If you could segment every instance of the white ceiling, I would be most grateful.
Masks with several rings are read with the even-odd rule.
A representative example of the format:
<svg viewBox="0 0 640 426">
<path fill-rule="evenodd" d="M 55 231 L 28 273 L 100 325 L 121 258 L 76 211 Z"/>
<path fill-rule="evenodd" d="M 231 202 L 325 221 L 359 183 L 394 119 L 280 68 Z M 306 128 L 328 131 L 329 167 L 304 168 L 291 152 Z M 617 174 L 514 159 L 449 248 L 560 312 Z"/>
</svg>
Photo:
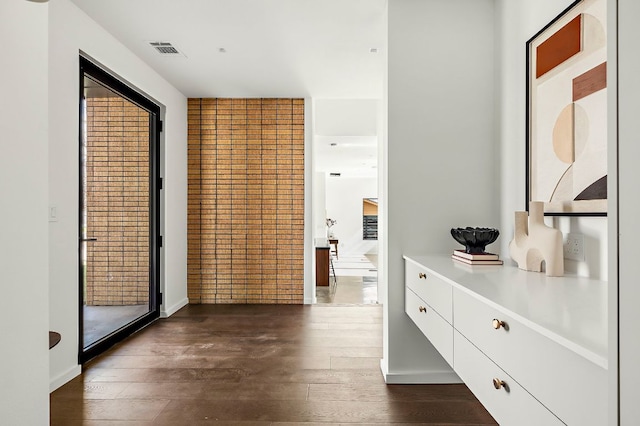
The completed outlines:
<svg viewBox="0 0 640 426">
<path fill-rule="evenodd" d="M 314 101 L 314 163 L 316 172 L 339 173 L 346 177 L 377 177 L 378 121 L 380 101 L 371 99 L 348 100 L 344 99 L 320 99 Z"/>
<path fill-rule="evenodd" d="M 387 0 L 71 0 L 81 9 L 161 75 L 187 97 L 311 97 L 315 99 L 369 100 L 382 98 L 386 41 Z M 347 138 L 341 144 L 342 172 L 348 174 L 350 169 L 372 168 L 369 164 L 376 143 L 370 131 L 370 120 L 363 119 L 364 126 L 360 131 L 354 122 L 347 134 L 321 134 L 317 141 L 327 145 L 343 136 Z M 148 42 L 171 42 L 183 55 L 160 55 Z M 331 164 L 316 164 L 316 170 L 336 166 L 335 148 L 329 156 L 318 156 L 318 161 L 330 160 Z M 325 120 L 316 124 L 331 128 L 332 123 Z M 379 53 L 370 53 L 373 47 Z"/>
<path fill-rule="evenodd" d="M 386 0 L 71 0 L 80 8 L 188 97 L 292 97 L 341 98 L 381 98 L 384 61 L 382 51 L 386 43 Z M 167 41 L 177 47 L 185 56 L 171 57 L 161 56 L 148 44 L 152 41 Z M 379 48 L 379 54 L 370 53 L 370 48 Z M 227 52 L 219 53 L 221 47 Z"/>
<path fill-rule="evenodd" d="M 374 136 L 346 136 L 338 137 L 316 136 L 315 139 L 316 148 L 314 151 L 315 172 L 323 172 L 328 175 L 332 173 L 340 173 L 342 177 L 364 177 L 369 178 L 377 176 L 377 164 L 378 160 L 377 151 L 377 138 Z"/>
</svg>

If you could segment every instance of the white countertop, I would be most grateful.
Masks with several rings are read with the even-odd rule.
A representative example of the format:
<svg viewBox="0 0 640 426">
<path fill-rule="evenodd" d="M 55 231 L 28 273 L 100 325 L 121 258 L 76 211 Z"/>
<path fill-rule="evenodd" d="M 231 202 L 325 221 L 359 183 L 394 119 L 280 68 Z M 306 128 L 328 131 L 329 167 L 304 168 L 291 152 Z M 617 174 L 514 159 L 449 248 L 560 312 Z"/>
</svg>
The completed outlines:
<svg viewBox="0 0 640 426">
<path fill-rule="evenodd" d="M 314 246 L 317 248 L 328 248 L 330 247 L 329 242 L 330 241 L 326 238 L 315 238 L 314 241 Z"/>
<path fill-rule="evenodd" d="M 408 261 L 418 264 L 454 286 L 477 297 L 551 339 L 581 355 L 604 368 L 608 368 L 608 335 L 607 282 L 574 276 L 548 277 L 543 273 L 524 271 L 509 265 L 500 266 L 486 265 L 471 266 L 457 262 L 446 255 L 434 255 L 430 256 L 402 256 Z"/>
</svg>

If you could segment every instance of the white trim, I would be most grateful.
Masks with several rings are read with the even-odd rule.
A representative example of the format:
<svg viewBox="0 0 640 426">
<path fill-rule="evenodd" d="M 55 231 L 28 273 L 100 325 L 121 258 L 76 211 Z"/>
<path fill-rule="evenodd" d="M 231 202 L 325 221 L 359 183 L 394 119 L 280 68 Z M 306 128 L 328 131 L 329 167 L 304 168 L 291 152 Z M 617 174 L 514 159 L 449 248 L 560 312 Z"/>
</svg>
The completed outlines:
<svg viewBox="0 0 640 426">
<path fill-rule="evenodd" d="M 76 365 L 54 378 L 50 380 L 49 389 L 50 389 L 50 393 L 54 391 L 65 384 L 81 374 L 82 373 L 82 369 L 81 365 Z"/>
<path fill-rule="evenodd" d="M 386 384 L 451 384 L 464 383 L 453 371 L 429 371 L 413 372 L 391 373 L 387 370 L 386 363 L 383 358 L 380 363 L 382 374 Z"/>
<path fill-rule="evenodd" d="M 303 242 L 304 244 L 304 262 L 303 299 L 305 304 L 311 304 L 315 303 L 316 292 L 315 273 L 315 247 L 313 241 L 313 186 L 313 166 L 314 168 L 312 143 L 313 137 L 313 99 L 305 96 L 304 101 L 304 232 Z"/>
<path fill-rule="evenodd" d="M 160 318 L 167 318 L 169 317 L 185 306 L 189 303 L 189 299 L 188 298 L 184 298 L 184 299 L 175 304 L 167 309 L 167 308 L 161 310 L 160 314 Z"/>
</svg>

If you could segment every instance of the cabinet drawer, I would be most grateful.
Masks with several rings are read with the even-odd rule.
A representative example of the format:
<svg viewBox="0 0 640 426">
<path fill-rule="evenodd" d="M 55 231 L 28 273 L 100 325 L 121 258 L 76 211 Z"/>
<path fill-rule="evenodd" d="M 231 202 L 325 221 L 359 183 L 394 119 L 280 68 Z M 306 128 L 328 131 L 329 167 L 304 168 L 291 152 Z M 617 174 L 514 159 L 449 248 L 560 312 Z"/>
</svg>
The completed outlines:
<svg viewBox="0 0 640 426">
<path fill-rule="evenodd" d="M 544 426 L 561 425 L 564 424 L 506 373 L 483 354 L 464 337 L 454 330 L 454 340 L 455 352 L 454 357 L 455 371 L 494 418 L 501 425 L 535 426 L 546 425 Z M 494 385 L 494 379 L 504 382 L 505 386 L 496 389 Z"/>
<path fill-rule="evenodd" d="M 405 261 L 405 282 L 407 286 L 434 309 L 448 322 L 452 325 L 452 285 L 438 277 L 430 271 L 419 265 L 410 261 Z"/>
<path fill-rule="evenodd" d="M 405 288 L 405 311 L 415 324 L 447 362 L 453 367 L 453 327 L 438 314 L 432 307 L 419 297 L 412 291 L 412 290 Z"/>
<path fill-rule="evenodd" d="M 542 331 L 532 328 L 482 300 L 456 288 L 454 292 L 454 328 L 470 341 L 523 387 L 563 421 L 568 424 L 591 425 L 600 425 L 607 424 L 607 371 L 558 342 L 544 335 Z M 503 322 L 498 329 L 494 328 L 493 319 Z"/>
</svg>

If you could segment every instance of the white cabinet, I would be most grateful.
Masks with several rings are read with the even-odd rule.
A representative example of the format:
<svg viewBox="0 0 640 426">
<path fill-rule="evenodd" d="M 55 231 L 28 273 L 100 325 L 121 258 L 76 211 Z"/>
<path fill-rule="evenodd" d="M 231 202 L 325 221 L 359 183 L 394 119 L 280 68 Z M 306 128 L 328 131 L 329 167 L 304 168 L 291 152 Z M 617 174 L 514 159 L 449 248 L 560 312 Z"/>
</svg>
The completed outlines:
<svg viewBox="0 0 640 426">
<path fill-rule="evenodd" d="M 514 379 L 492 361 L 456 330 L 455 335 L 455 371 L 476 396 L 487 408 L 496 420 L 502 425 L 535 426 L 562 425 L 562 422 L 539 402 Z"/>
<path fill-rule="evenodd" d="M 606 410 L 602 410 L 603 403 L 607 398 L 607 371 L 567 347 L 552 340 L 542 332 L 526 324 L 498 307 L 493 307 L 469 292 L 454 288 L 454 315 L 456 329 L 492 360 L 511 375 L 543 404 L 569 424 L 583 425 L 588 424 L 606 424 Z"/>
<path fill-rule="evenodd" d="M 405 310 L 408 315 L 448 363 L 453 367 L 453 327 L 428 304 L 410 289 L 406 288 Z"/>
<path fill-rule="evenodd" d="M 443 280 L 436 274 L 417 263 L 407 260 L 405 263 L 405 278 L 406 286 L 427 303 L 443 317 L 448 322 L 452 325 L 452 288 L 451 284 Z"/>
<path fill-rule="evenodd" d="M 494 417 L 502 424 L 537 424 L 602 425 L 607 423 L 607 283 L 578 277 L 547 277 L 543 274 L 523 271 L 511 266 L 470 267 L 458 264 L 446 256 L 405 257 L 406 273 L 406 312 Z M 416 304 L 433 310 L 439 318 L 428 319 L 415 309 Z M 508 388 L 493 389 L 493 377 L 506 383 Z"/>
</svg>

